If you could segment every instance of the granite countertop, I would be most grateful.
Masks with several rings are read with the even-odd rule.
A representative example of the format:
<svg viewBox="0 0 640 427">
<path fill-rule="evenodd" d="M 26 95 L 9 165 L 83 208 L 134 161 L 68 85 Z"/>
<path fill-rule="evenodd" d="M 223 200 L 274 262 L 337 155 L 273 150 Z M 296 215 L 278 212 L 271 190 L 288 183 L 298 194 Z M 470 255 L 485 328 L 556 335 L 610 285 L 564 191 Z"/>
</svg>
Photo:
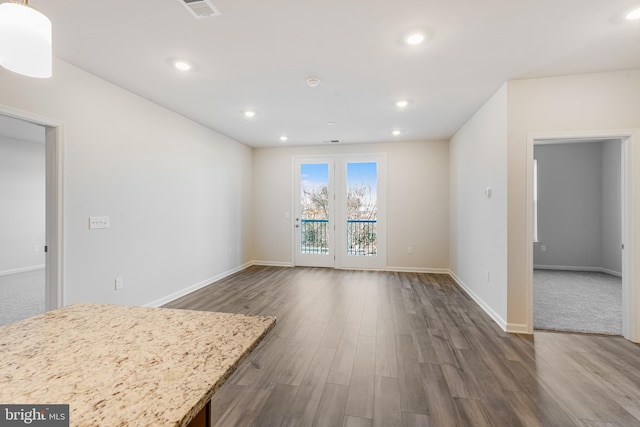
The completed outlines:
<svg viewBox="0 0 640 427">
<path fill-rule="evenodd" d="M 70 425 L 75 426 L 185 426 L 206 404 L 242 360 L 275 325 L 275 318 L 271 317 L 171 309 L 92 304 L 76 304 L 14 323 L 0 328 L 0 404 L 70 404 Z"/>
</svg>

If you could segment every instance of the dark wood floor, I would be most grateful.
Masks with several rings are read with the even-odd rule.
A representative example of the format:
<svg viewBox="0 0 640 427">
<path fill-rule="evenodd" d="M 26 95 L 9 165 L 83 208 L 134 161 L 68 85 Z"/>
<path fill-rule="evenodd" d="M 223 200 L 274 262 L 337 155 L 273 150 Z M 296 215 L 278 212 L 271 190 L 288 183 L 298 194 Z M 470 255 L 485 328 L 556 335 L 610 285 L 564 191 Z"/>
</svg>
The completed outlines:
<svg viewBox="0 0 640 427">
<path fill-rule="evenodd" d="M 483 426 L 640 426 L 640 347 L 619 337 L 610 337 L 540 332 L 533 337 L 505 333 L 446 275 L 349 271 L 303 268 L 252 267 L 173 302 L 166 307 L 278 316 L 277 325 L 212 399 L 213 425 L 218 426 Z"/>
</svg>

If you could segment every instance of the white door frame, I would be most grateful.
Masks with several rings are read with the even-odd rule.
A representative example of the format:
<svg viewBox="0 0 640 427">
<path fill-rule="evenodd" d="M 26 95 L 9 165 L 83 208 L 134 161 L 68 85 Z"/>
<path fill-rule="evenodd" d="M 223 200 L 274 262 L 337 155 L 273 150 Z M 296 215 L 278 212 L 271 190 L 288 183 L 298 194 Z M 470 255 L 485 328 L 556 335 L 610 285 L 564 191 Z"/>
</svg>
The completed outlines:
<svg viewBox="0 0 640 427">
<path fill-rule="evenodd" d="M 335 219 L 337 218 L 335 204 L 335 196 L 334 192 L 335 184 L 335 156 L 294 156 L 292 160 L 293 168 L 293 228 L 292 254 L 294 266 L 325 267 L 335 268 L 335 264 L 337 247 L 335 239 Z M 299 248 L 300 244 L 301 218 L 301 206 L 297 203 L 301 193 L 301 185 L 300 168 L 302 164 L 328 164 L 328 207 L 329 211 L 328 226 L 329 253 L 325 254 L 301 254 Z"/>
<path fill-rule="evenodd" d="M 378 250 L 376 256 L 357 256 L 347 255 L 347 243 L 344 238 L 346 234 L 346 197 L 342 197 L 336 204 L 336 236 L 343 236 L 336 241 L 336 268 L 347 269 L 386 270 L 386 158 L 386 153 L 374 153 L 368 154 L 343 155 L 335 156 L 336 162 L 336 182 L 343 190 L 347 189 L 347 172 L 346 167 L 348 163 L 376 162 L 377 166 L 377 181 L 376 185 L 377 191 L 377 218 L 376 229 Z M 344 191 L 335 191 L 339 195 L 346 196 Z"/>
<path fill-rule="evenodd" d="M 64 237 L 63 223 L 64 157 L 64 128 L 63 123 L 57 120 L 20 110 L 0 104 L 0 114 L 40 125 L 45 126 L 46 178 L 46 239 L 47 251 L 45 255 L 46 273 L 45 282 L 45 310 L 49 311 L 64 305 L 63 278 L 63 245 Z"/>
<path fill-rule="evenodd" d="M 330 185 L 336 188 L 329 188 L 333 226 L 331 232 L 333 255 L 331 259 L 331 265 L 324 264 L 320 266 L 342 269 L 353 269 L 386 270 L 386 252 L 386 153 L 359 153 L 351 154 L 336 154 L 297 156 L 292 157 L 293 194 L 292 209 L 293 214 L 292 223 L 294 230 L 292 240 L 292 265 L 296 266 L 296 241 L 298 237 L 296 220 L 299 209 L 296 202 L 300 189 L 300 185 L 297 178 L 298 174 L 297 169 L 300 163 L 326 162 L 331 159 L 330 166 L 334 168 L 330 173 Z M 336 227 L 337 223 L 341 223 L 344 216 L 345 209 L 343 201 L 335 202 L 336 193 L 342 194 L 342 191 L 334 191 L 339 186 L 346 188 L 346 162 L 377 162 L 378 166 L 377 200 L 378 206 L 378 254 L 375 260 L 364 260 L 358 265 L 349 262 L 346 255 L 342 256 L 346 251 L 345 243 L 339 238 L 347 231 Z"/>
<path fill-rule="evenodd" d="M 527 273 L 526 277 L 528 320 L 528 332 L 533 334 L 533 174 L 534 142 L 541 140 L 564 139 L 622 139 L 622 239 L 624 247 L 622 251 L 623 299 L 622 313 L 623 317 L 623 335 L 626 339 L 636 342 L 640 342 L 640 272 L 633 266 L 640 266 L 640 129 L 623 129 L 623 130 L 529 133 L 527 137 L 526 171 L 527 175 L 526 194 L 527 206 L 526 231 L 526 265 Z"/>
</svg>

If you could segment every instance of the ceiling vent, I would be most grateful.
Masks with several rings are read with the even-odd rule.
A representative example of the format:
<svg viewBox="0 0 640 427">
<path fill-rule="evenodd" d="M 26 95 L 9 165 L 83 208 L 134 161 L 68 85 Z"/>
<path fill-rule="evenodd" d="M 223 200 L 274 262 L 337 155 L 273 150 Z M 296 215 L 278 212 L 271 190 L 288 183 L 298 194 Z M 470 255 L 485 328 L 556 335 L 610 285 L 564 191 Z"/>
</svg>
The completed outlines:
<svg viewBox="0 0 640 427">
<path fill-rule="evenodd" d="M 186 7 L 189 12 L 197 19 L 207 18 L 211 17 L 220 16 L 221 14 L 213 4 L 208 0 L 177 0 Z"/>
<path fill-rule="evenodd" d="M 340 140 L 336 139 L 332 139 L 334 140 L 327 140 L 321 141 L 325 144 L 339 144 L 340 142 Z"/>
</svg>

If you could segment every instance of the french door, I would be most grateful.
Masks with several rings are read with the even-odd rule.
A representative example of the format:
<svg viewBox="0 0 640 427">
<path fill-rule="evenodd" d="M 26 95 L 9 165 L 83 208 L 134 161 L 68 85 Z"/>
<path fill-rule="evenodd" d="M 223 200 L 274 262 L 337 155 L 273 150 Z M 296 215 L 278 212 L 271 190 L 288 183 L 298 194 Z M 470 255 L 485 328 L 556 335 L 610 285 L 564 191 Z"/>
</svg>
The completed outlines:
<svg viewBox="0 0 640 427">
<path fill-rule="evenodd" d="M 386 183 L 386 160 L 384 155 L 347 156 L 294 158 L 294 264 L 298 266 L 310 266 L 363 269 L 384 269 L 386 265 Z"/>
<path fill-rule="evenodd" d="M 295 249 L 294 264 L 298 266 L 335 267 L 335 233 L 334 220 L 335 216 L 334 179 L 334 158 L 296 158 L 294 162 L 295 171 L 294 234 L 294 245 Z"/>
</svg>

